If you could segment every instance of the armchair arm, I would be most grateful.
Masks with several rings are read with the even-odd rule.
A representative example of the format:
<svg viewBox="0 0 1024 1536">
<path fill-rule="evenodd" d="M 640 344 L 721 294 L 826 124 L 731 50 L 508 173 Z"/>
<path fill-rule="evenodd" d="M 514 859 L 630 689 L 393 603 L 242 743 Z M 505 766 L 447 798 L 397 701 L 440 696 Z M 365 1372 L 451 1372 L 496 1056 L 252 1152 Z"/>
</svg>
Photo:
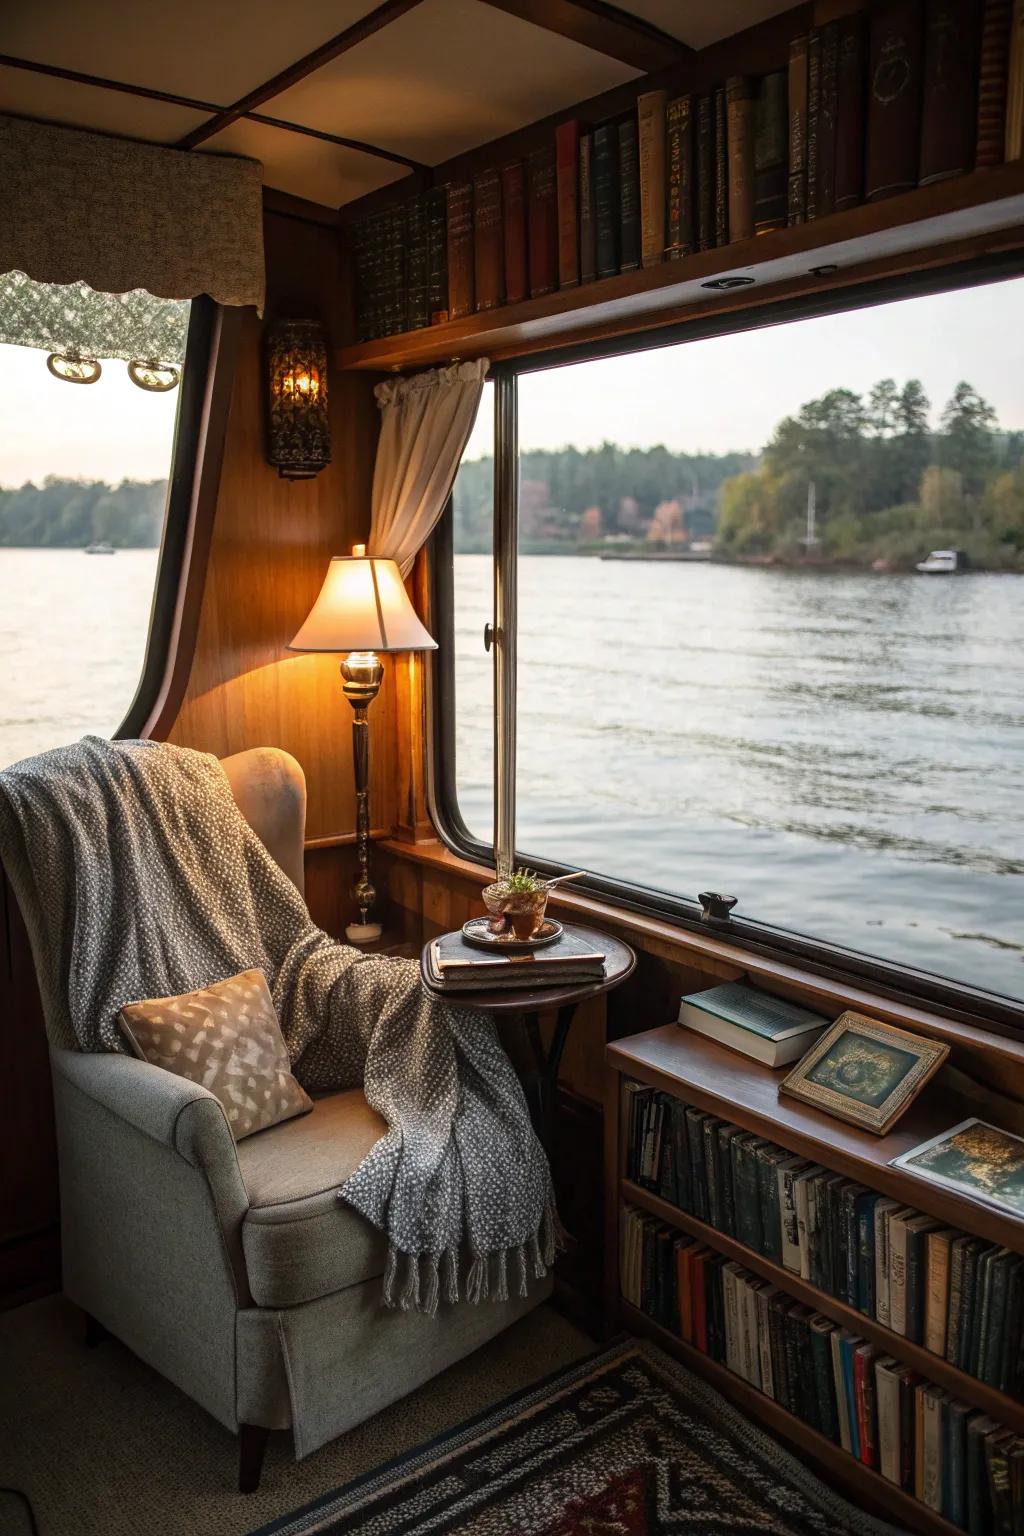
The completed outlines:
<svg viewBox="0 0 1024 1536">
<path fill-rule="evenodd" d="M 222 1105 L 206 1088 L 135 1057 L 113 1053 L 88 1053 L 56 1048 L 51 1053 L 52 1069 L 80 1092 L 145 1135 L 177 1152 L 192 1166 L 206 1171 L 219 1206 L 226 1210 L 234 1209 L 241 1218 L 249 1203 L 239 1168 L 235 1145 Z"/>
</svg>

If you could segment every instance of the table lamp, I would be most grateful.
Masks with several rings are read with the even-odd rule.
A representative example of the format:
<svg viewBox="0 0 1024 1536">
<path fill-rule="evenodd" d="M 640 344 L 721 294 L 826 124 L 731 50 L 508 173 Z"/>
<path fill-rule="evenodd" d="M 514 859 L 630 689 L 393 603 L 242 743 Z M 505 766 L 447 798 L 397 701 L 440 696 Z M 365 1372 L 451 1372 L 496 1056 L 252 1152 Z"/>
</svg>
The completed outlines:
<svg viewBox="0 0 1024 1536">
<path fill-rule="evenodd" d="M 379 691 L 383 677 L 383 665 L 377 653 L 435 650 L 437 645 L 418 618 L 406 592 L 397 564 L 393 560 L 365 556 L 365 545 L 356 545 L 351 556 L 333 556 L 316 602 L 288 648 L 308 652 L 347 652 L 340 665 L 344 693 L 354 711 L 352 731 L 356 795 L 356 832 L 358 872 L 353 892 L 360 919 L 346 928 L 346 938 L 353 943 L 368 943 L 381 936 L 381 925 L 367 920 L 376 896 L 369 874 L 369 769 L 368 708 Z"/>
</svg>

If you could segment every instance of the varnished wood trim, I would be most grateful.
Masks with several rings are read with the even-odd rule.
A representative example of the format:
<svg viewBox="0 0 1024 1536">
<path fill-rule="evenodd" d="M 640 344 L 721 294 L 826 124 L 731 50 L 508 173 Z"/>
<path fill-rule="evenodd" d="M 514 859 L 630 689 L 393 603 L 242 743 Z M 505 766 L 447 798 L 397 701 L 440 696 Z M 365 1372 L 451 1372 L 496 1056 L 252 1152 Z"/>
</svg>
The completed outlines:
<svg viewBox="0 0 1024 1536">
<path fill-rule="evenodd" d="M 953 1397 L 965 1400 L 1015 1431 L 1024 1434 L 1024 1404 L 991 1387 L 918 1344 L 893 1331 L 863 1313 L 717 1229 L 683 1211 L 644 1188 L 624 1179 L 621 1183 L 621 1198 L 630 1204 L 636 1205 L 723 1253 L 801 1302 L 878 1346 L 882 1350 L 950 1391 Z"/>
<path fill-rule="evenodd" d="M 650 73 L 670 66 L 692 56 L 693 50 L 687 45 L 640 17 L 602 0 L 484 0 L 489 5 L 646 73 Z"/>
<path fill-rule="evenodd" d="M 353 831 L 344 833 L 317 838 L 306 839 L 304 846 L 306 851 L 343 847 L 354 846 L 357 840 L 357 834 Z M 380 828 L 369 831 L 370 840 L 383 842 L 393 836 L 393 830 Z"/>
<path fill-rule="evenodd" d="M 743 1379 L 655 1322 L 623 1299 L 619 1304 L 619 1316 L 631 1332 L 651 1339 L 729 1398 L 760 1427 L 787 1440 L 801 1456 L 823 1472 L 826 1483 L 836 1483 L 858 1505 L 867 1505 L 885 1513 L 917 1536 L 963 1536 L 963 1532 L 931 1509 L 863 1463 Z"/>
<path fill-rule="evenodd" d="M 179 148 L 190 149 L 205 141 L 240 117 L 250 114 L 254 108 L 280 94 L 364 41 L 414 8 L 422 0 L 384 0 L 373 11 L 295 62 L 183 137 L 178 144 Z"/>
<path fill-rule="evenodd" d="M 216 511 L 243 316 L 240 308 L 218 307 L 197 443 L 185 543 L 169 641 L 165 653 L 163 678 L 147 716 L 131 734 L 159 739 L 166 735 L 175 721 L 187 687 L 197 635 Z"/>
</svg>

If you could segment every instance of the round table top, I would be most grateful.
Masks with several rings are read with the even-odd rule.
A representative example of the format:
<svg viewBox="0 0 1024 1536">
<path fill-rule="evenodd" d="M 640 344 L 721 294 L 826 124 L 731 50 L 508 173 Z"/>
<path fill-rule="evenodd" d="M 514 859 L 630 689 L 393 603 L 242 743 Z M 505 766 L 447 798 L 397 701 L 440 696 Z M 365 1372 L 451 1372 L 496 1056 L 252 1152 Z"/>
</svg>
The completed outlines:
<svg viewBox="0 0 1024 1536">
<path fill-rule="evenodd" d="M 605 958 L 605 977 L 554 986 L 540 986 L 459 992 L 445 991 L 432 986 L 427 979 L 425 959 L 428 944 L 421 953 L 421 974 L 425 987 L 432 996 L 443 999 L 451 1007 L 473 1009 L 496 1014 L 531 1013 L 574 1005 L 610 990 L 622 983 L 632 972 L 636 963 L 635 953 L 629 945 L 609 935 L 584 925 L 566 923 L 565 928 L 583 937 L 603 951 Z"/>
</svg>

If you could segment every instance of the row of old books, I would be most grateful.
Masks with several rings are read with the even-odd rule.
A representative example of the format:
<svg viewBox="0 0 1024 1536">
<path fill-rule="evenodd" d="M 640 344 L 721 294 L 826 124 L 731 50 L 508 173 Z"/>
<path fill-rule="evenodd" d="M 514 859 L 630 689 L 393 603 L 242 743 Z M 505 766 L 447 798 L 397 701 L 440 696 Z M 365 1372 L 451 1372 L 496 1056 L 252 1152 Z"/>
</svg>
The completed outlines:
<svg viewBox="0 0 1024 1536">
<path fill-rule="evenodd" d="M 637 1208 L 625 1207 L 620 1234 L 621 1291 L 625 1299 L 664 1328 L 749 1383 L 881 1475 L 974 1536 L 1019 1532 L 1024 1514 L 1024 1440 L 864 1340 L 708 1246 Z"/>
<path fill-rule="evenodd" d="M 956 1230 L 713 1115 L 637 1083 L 629 1082 L 628 1173 L 637 1183 L 912 1342 L 921 1345 L 963 1371 L 1015 1397 L 1024 1397 L 1024 1259 L 1007 1249 Z"/>
<path fill-rule="evenodd" d="M 644 92 L 632 112 L 592 127 L 568 120 L 526 158 L 429 190 L 354 227 L 358 338 L 365 341 L 484 311 L 765 233 L 1021 156 L 1024 151 L 1024 0 L 883 0 L 871 9 L 833 21 L 791 41 L 788 66 L 758 79 L 735 75 L 706 93 Z"/>
</svg>

